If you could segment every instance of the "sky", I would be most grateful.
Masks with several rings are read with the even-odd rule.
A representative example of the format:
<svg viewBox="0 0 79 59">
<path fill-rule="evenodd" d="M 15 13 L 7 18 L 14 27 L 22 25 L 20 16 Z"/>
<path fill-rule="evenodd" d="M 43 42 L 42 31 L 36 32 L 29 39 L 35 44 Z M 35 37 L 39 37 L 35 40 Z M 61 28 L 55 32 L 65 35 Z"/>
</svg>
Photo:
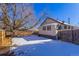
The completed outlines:
<svg viewBox="0 0 79 59">
<path fill-rule="evenodd" d="M 74 25 L 77 25 L 78 27 L 79 23 L 79 3 L 35 3 L 37 4 L 33 4 L 33 5 L 35 12 L 36 17 L 39 18 L 39 15 L 44 12 L 48 15 L 46 16 L 53 18 L 57 20 L 66 21 L 64 22 L 68 23 L 68 18 L 70 18 L 70 23 Z"/>
<path fill-rule="evenodd" d="M 29 12 L 34 13 L 33 15 L 29 17 L 29 18 L 33 20 L 34 21 L 32 21 L 27 25 L 31 24 L 29 25 L 33 25 L 34 22 L 34 25 L 37 20 L 35 19 L 39 19 L 41 17 L 42 13 L 43 13 L 47 14 L 45 15 L 51 18 L 55 18 L 53 19 L 63 21 L 67 23 L 68 23 L 68 18 L 70 18 L 70 23 L 73 25 L 79 26 L 79 3 L 32 3 L 31 5 L 26 3 L 27 4 L 23 4 L 24 8 L 25 6 L 25 11 L 23 12 L 24 14 L 25 15 L 29 13 Z M 22 5 L 22 3 L 20 4 L 17 3 L 17 11 L 18 9 L 17 14 L 17 18 L 21 18 L 18 16 L 21 16 L 21 12 L 20 12 Z M 10 13 L 10 11 L 9 12 L 9 16 L 10 16 L 14 14 L 11 13 L 12 12 L 12 9 Z M 46 19 L 42 19 L 41 22 L 38 23 L 40 23 L 44 21 Z M 38 27 L 40 26 L 39 24 Z M 33 10 L 32 11 L 32 9 L 33 9 Z M 28 12 L 27 13 L 27 11 L 28 11 Z M 12 17 L 13 17 L 14 16 L 12 16 Z M 34 17 L 35 17 L 35 18 L 34 19 Z M 25 24 L 25 26 L 26 26 L 26 25 Z"/>
</svg>

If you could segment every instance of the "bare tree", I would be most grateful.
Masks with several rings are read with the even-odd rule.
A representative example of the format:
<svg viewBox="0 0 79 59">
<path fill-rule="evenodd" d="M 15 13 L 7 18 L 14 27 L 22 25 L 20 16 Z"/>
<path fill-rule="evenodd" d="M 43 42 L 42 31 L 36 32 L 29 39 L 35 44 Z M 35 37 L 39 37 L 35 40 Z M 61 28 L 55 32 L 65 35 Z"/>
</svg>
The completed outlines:
<svg viewBox="0 0 79 59">
<path fill-rule="evenodd" d="M 20 11 L 22 15 L 18 17 L 22 17 L 20 19 L 16 19 L 17 14 L 17 10 L 18 10 L 16 6 L 18 5 L 14 4 L 0 4 L 2 11 L 3 17 L 2 15 L 3 19 L 3 23 L 5 24 L 5 27 L 9 27 L 14 29 L 12 30 L 18 29 L 18 28 L 23 26 L 23 25 L 27 23 L 27 19 L 25 18 L 27 18 L 31 15 L 30 11 L 28 14 L 24 15 L 23 14 L 25 10 L 24 9 L 23 10 L 24 6 L 22 6 L 22 11 Z M 13 13 L 14 14 L 9 16 L 8 14 L 9 12 L 7 11 L 12 11 Z M 8 8 L 12 7 L 11 10 Z M 13 18 L 9 17 L 12 16 L 13 16 Z"/>
<path fill-rule="evenodd" d="M 33 8 L 31 4 L 28 4 L 27 6 L 25 4 L 15 4 L 14 2 L 13 4 L 6 4 L 4 3 L 4 4 L 0 4 L 0 6 L 2 11 L 2 20 L 4 24 L 4 28 L 2 28 L 9 31 L 12 31 L 13 32 L 15 30 L 19 29 L 19 28 L 23 27 L 25 25 L 30 22 L 28 22 L 32 15 L 34 16 L 34 13 L 31 12 L 34 11 L 32 8 Z M 26 29 L 30 29 L 33 28 L 34 26 L 36 26 L 44 15 L 40 17 L 40 19 L 39 18 L 37 22 L 35 22 L 35 23 L 33 22 L 34 24 L 32 26 L 29 26 L 29 28 Z M 33 21 L 33 18 L 30 20 Z M 21 5 L 20 7 L 19 5 Z M 36 20 L 35 18 L 34 20 Z M 18 12 L 18 11 L 20 11 Z M 29 6 L 28 5 L 29 5 Z M 18 7 L 19 6 L 19 7 Z M 19 15 L 19 16 L 18 15 Z"/>
</svg>

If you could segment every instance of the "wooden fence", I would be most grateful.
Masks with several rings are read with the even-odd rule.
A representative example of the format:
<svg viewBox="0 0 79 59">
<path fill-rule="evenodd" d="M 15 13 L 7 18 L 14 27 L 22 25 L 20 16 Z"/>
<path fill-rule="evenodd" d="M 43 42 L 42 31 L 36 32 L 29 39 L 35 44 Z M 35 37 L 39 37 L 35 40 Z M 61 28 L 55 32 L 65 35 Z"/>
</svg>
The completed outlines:
<svg viewBox="0 0 79 59">
<path fill-rule="evenodd" d="M 72 30 L 74 29 L 70 29 L 68 30 L 58 30 L 58 34 L 56 35 L 58 35 L 58 39 L 66 41 L 74 42 L 79 44 L 79 29 L 76 29 Z"/>
<path fill-rule="evenodd" d="M 2 45 L 3 46 L 10 46 L 12 44 L 11 39 L 10 37 L 5 37 L 5 32 L 6 31 L 2 30 L 0 32 L 0 49 Z"/>
<path fill-rule="evenodd" d="M 11 38 L 9 37 L 5 37 L 5 31 L 4 30 L 0 30 L 0 55 L 3 54 L 8 53 L 6 52 L 10 51 L 10 47 L 12 44 Z"/>
<path fill-rule="evenodd" d="M 25 36 L 30 35 L 34 32 L 30 31 L 20 31 L 16 30 L 15 32 L 14 30 L 14 35 L 17 36 Z"/>
</svg>

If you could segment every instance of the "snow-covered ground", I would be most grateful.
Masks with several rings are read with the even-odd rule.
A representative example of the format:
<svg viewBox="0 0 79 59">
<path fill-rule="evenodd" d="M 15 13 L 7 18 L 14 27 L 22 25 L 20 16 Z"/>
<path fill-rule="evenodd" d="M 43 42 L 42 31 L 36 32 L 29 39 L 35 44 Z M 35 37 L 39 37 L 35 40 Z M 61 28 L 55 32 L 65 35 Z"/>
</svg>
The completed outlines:
<svg viewBox="0 0 79 59">
<path fill-rule="evenodd" d="M 64 42 L 59 40 L 52 40 L 52 39 L 48 39 L 48 38 L 40 37 L 35 35 L 27 36 L 26 37 L 19 37 L 19 39 L 18 38 L 15 39 L 14 37 L 13 39 L 15 43 L 17 41 L 17 43 L 18 45 L 21 45 L 15 49 L 13 50 L 15 52 L 15 55 L 23 55 L 23 56 L 74 56 L 74 55 L 78 55 L 79 56 L 79 45 L 75 45 L 76 44 L 68 43 L 68 42 Z M 21 39 L 22 41 L 20 41 Z M 17 40 L 16 39 L 17 39 Z"/>
<path fill-rule="evenodd" d="M 16 38 L 12 38 L 12 45 L 13 45 L 15 46 L 11 49 L 16 48 L 20 46 L 27 45 L 39 44 L 52 41 L 52 39 L 48 39 L 44 40 L 40 39 L 42 40 L 31 40 L 29 41 L 23 38 L 18 37 L 20 38 L 14 37 Z"/>
<path fill-rule="evenodd" d="M 31 35 L 29 36 L 17 37 L 20 38 L 24 38 L 24 39 L 29 41 L 32 40 L 42 40 L 40 39 L 45 40 L 49 38 L 42 37 L 37 35 Z"/>
</svg>

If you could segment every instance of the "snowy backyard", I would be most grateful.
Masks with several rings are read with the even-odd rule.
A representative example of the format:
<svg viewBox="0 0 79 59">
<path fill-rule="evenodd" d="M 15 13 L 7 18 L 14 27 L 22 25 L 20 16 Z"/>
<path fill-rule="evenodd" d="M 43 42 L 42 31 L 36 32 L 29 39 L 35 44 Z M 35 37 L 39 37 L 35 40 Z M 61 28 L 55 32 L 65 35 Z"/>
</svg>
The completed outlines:
<svg viewBox="0 0 79 59">
<path fill-rule="evenodd" d="M 12 50 L 13 50 L 15 55 L 29 56 L 72 56 L 79 55 L 79 45 L 76 45 L 71 43 L 65 42 L 58 40 L 54 40 L 43 37 L 40 37 L 36 35 L 29 35 L 31 36 L 27 36 L 15 38 L 11 39 L 13 40 L 13 44 L 15 44 L 19 46 L 17 47 L 13 47 Z"/>
</svg>

